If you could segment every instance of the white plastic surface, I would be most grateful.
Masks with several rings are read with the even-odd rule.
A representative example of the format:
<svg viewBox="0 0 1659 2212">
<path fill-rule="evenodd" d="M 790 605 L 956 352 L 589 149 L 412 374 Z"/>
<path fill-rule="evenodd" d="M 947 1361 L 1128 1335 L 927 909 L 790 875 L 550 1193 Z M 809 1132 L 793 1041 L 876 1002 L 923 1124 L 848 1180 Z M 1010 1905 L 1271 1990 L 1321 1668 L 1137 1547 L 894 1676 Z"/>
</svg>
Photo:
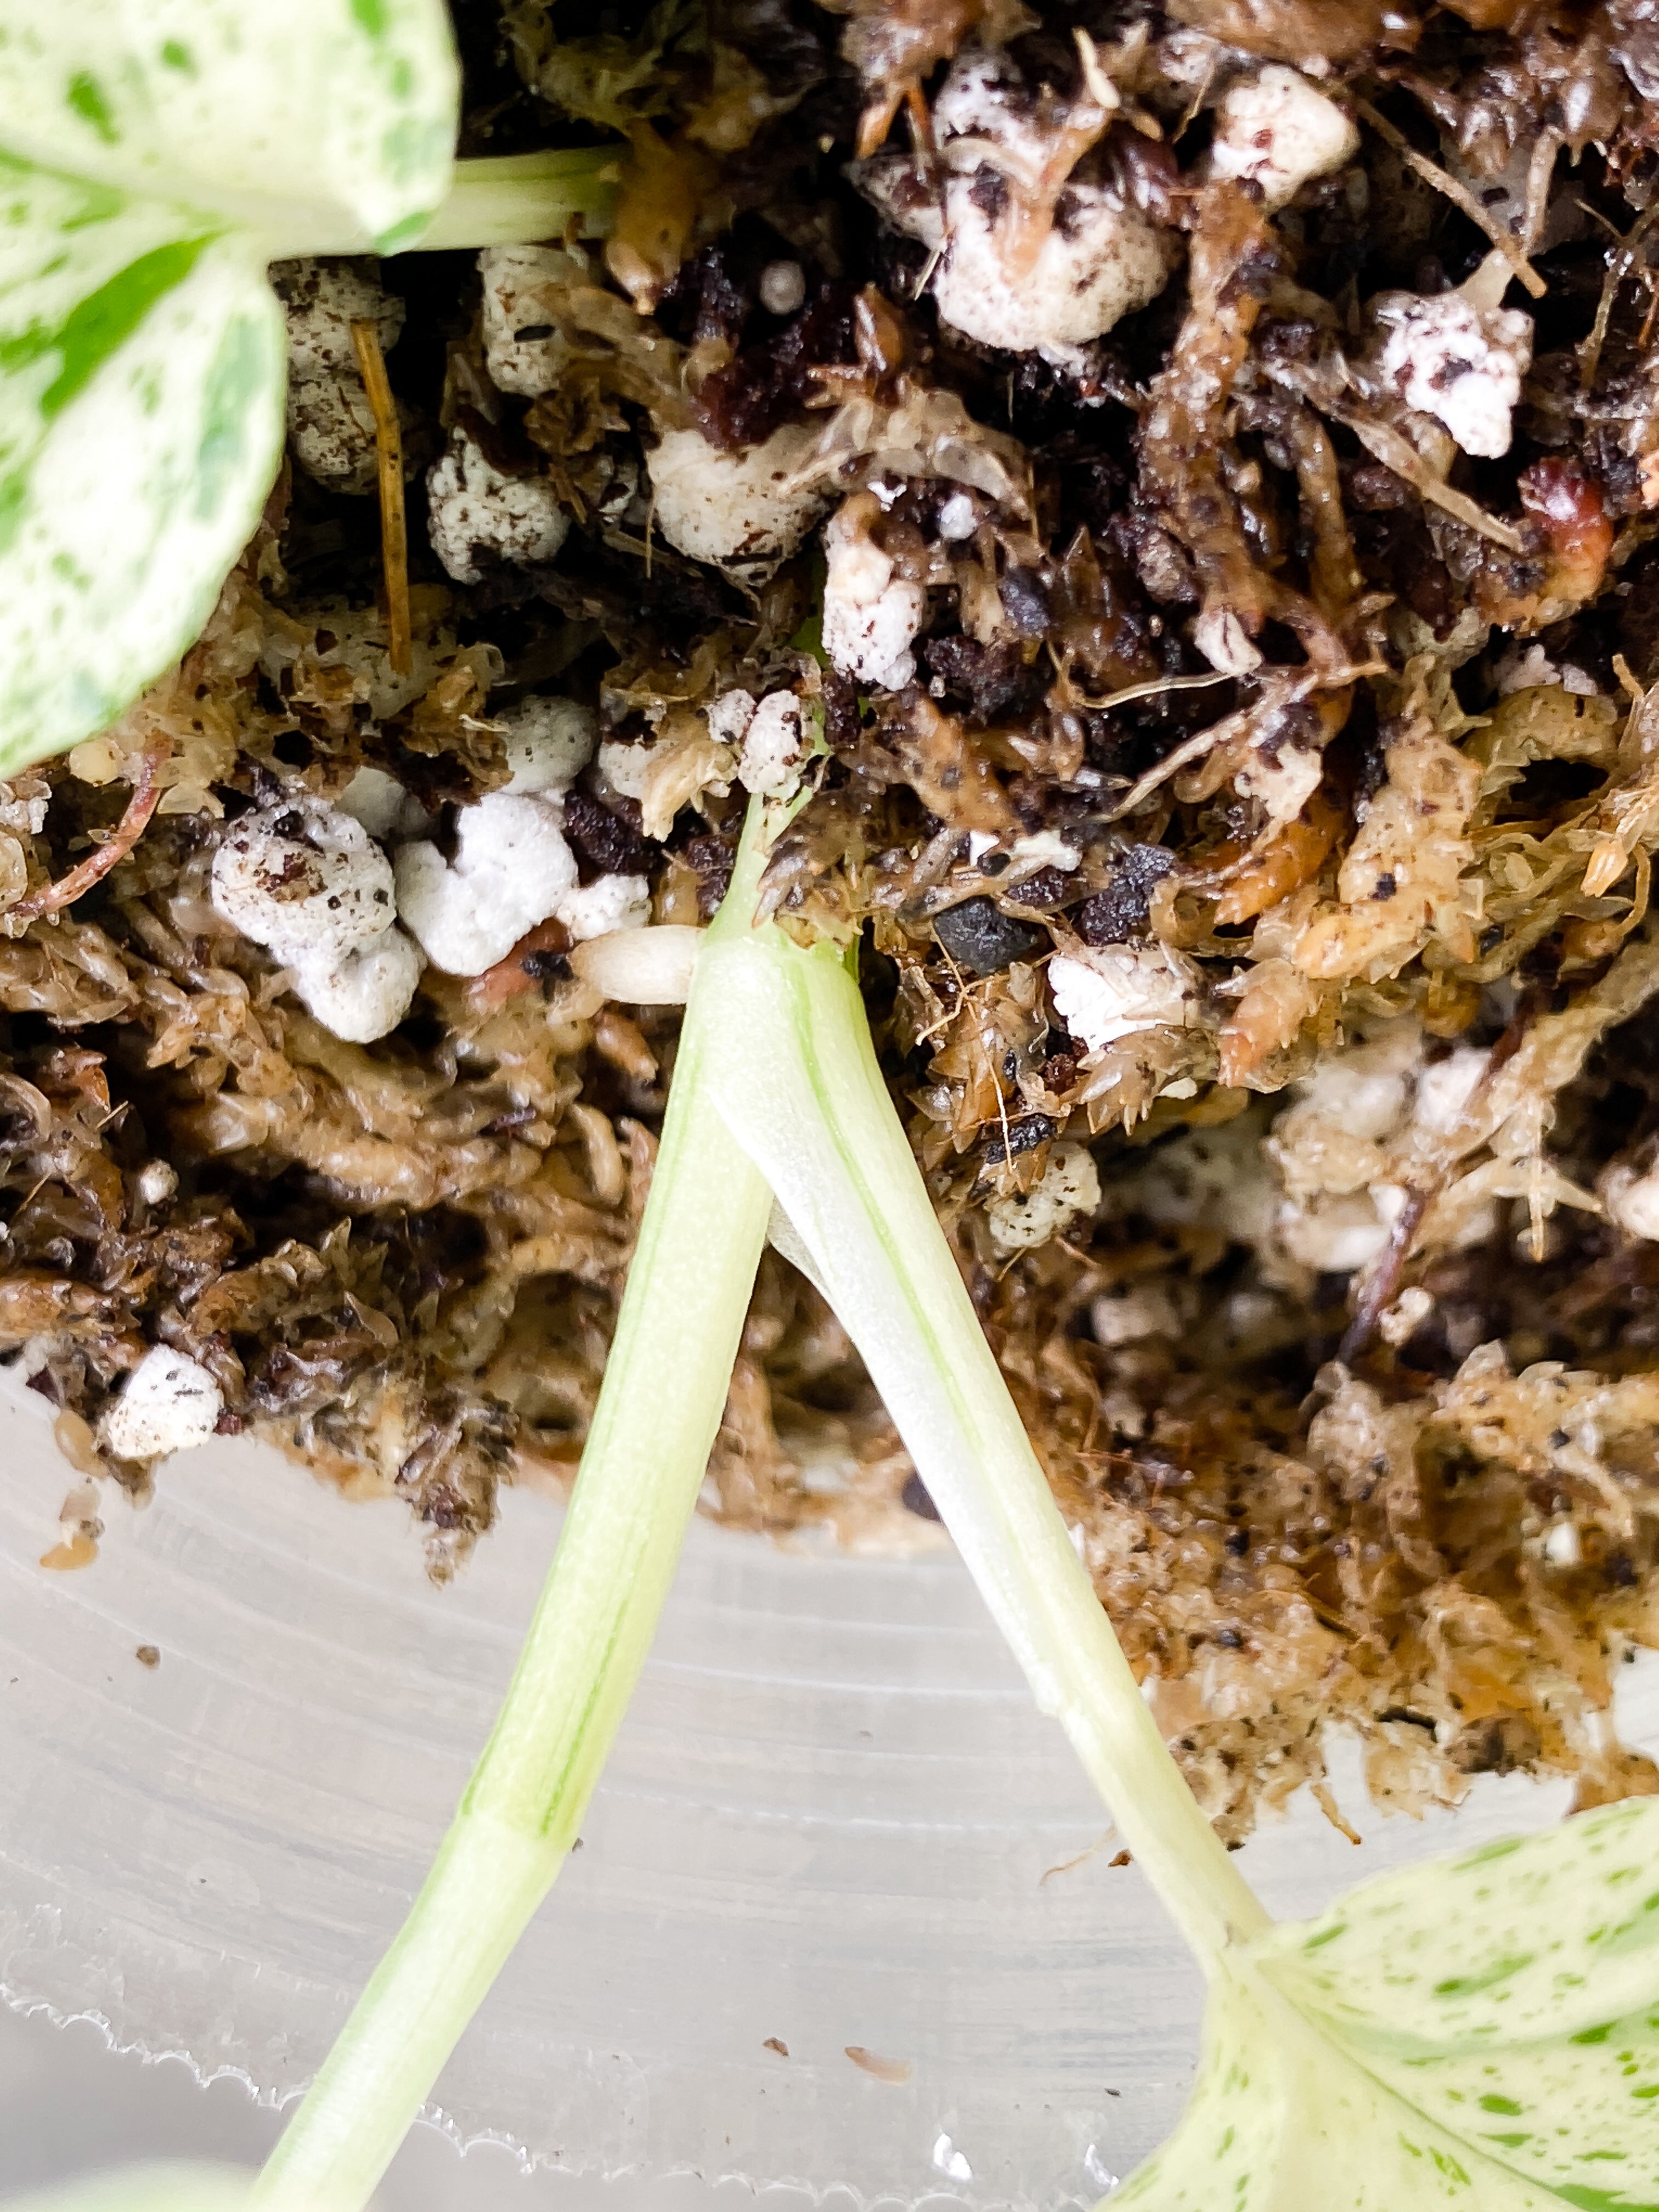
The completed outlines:
<svg viewBox="0 0 1659 2212">
<path fill-rule="evenodd" d="M 1110 1848 L 1053 1874 L 1102 1838 L 1106 1825 L 1056 1729 L 1038 1717 L 952 1557 L 890 1564 L 797 1553 L 699 1524 L 640 1693 L 568 1869 L 442 2079 L 437 2104 L 457 2134 L 509 2141 L 532 2160 L 579 2172 L 727 2174 L 909 2201 L 942 2193 L 981 2207 L 1092 2202 L 1168 2129 L 1188 2079 L 1200 1993 L 1133 1868 L 1112 1869 Z M 400 1507 L 348 1504 L 267 1451 L 217 1441 L 161 1470 L 153 1505 L 134 1513 L 111 1491 L 100 1560 L 77 1573 L 41 1571 L 70 1472 L 54 1455 L 42 1401 L 0 1380 L 0 1996 L 101 2021 L 118 2044 L 186 2055 L 204 2076 L 234 2070 L 275 2100 L 300 2089 L 407 1905 L 484 1734 L 556 1534 L 556 1510 L 522 1493 L 452 1589 L 431 1589 Z M 1245 1867 L 1276 1911 L 1308 1911 L 1364 1873 L 1448 1844 L 1451 1823 L 1383 1820 L 1350 1780 L 1338 1793 L 1367 1841 L 1356 1851 L 1307 1803 L 1249 1846 Z M 1553 1817 L 1566 1791 L 1514 1780 L 1485 1784 L 1455 1824 L 1460 1844 Z M 849 2045 L 906 2068 L 903 2082 L 860 2068 Z"/>
</svg>

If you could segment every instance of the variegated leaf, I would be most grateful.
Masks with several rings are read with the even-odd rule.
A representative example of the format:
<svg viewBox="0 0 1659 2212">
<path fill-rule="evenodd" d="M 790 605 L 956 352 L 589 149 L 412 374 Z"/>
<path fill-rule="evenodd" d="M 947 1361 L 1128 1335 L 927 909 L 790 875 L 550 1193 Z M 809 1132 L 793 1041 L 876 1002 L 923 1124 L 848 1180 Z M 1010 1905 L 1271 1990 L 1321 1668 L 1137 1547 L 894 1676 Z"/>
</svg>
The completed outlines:
<svg viewBox="0 0 1659 2212">
<path fill-rule="evenodd" d="M 165 199 L 182 199 L 268 236 L 268 258 L 315 251 L 386 250 L 414 236 L 442 199 L 449 177 L 458 113 L 459 74 L 446 11 L 437 0 L 73 0 L 73 5 L 41 6 L 33 0 L 0 0 L 0 145 L 28 160 Z"/>
<path fill-rule="evenodd" d="M 0 673 L 0 774 L 62 749 L 108 723 L 198 632 L 252 529 L 281 459 L 285 367 L 283 322 L 252 242 L 200 214 L 0 160 L 0 602 L 7 613 Z"/>
<path fill-rule="evenodd" d="M 1133 2205 L 1146 2212 L 1560 2212 L 1558 2200 L 1469 2148 L 1376 2081 L 1338 2043 L 1303 2018 L 1251 1967 L 1248 1950 L 1211 1987 L 1198 2080 L 1177 2130 L 1111 2200 L 1112 2208 Z"/>
<path fill-rule="evenodd" d="M 1549 1831 L 1392 1875 L 1361 1889 L 1310 1926 L 1276 1929 L 1255 1952 L 1277 1990 L 1358 2057 L 1372 2076 L 1470 2144 L 1581 2208 L 1659 2208 L 1659 1801 L 1638 1798 L 1585 1814 Z"/>
<path fill-rule="evenodd" d="M 77 0 L 69 6 L 0 0 L 0 602 L 7 616 L 0 658 L 0 775 L 68 748 L 114 719 L 195 637 L 255 523 L 280 461 L 286 364 L 282 319 L 264 272 L 277 255 L 394 246 L 419 232 L 442 197 L 450 174 L 459 90 L 443 0 Z"/>
<path fill-rule="evenodd" d="M 1230 1954 L 1212 1991 L 1198 2081 L 1181 2126 L 1113 2202 L 1162 2212 L 1394 2212 L 1443 2204 L 1479 2212 L 1548 2212 L 1565 2203 L 1583 2212 L 1659 2212 L 1659 1802 L 1641 1799 L 1590 1813 L 1545 1832 L 1393 1875 L 1354 1892 L 1316 1922 L 1279 1926 Z"/>
</svg>

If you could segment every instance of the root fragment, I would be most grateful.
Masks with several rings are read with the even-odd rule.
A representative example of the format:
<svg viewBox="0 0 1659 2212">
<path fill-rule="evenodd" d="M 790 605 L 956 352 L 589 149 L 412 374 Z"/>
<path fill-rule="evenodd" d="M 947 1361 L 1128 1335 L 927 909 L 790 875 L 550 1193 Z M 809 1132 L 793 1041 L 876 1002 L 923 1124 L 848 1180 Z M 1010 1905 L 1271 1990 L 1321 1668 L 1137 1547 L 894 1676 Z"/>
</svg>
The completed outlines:
<svg viewBox="0 0 1659 2212">
<path fill-rule="evenodd" d="M 374 421 L 383 565 L 387 606 L 389 659 L 393 671 L 402 676 L 412 669 L 412 636 L 409 586 L 407 535 L 402 441 L 395 399 L 392 392 L 377 325 L 373 320 L 354 320 L 350 326 L 353 344 Z"/>
</svg>

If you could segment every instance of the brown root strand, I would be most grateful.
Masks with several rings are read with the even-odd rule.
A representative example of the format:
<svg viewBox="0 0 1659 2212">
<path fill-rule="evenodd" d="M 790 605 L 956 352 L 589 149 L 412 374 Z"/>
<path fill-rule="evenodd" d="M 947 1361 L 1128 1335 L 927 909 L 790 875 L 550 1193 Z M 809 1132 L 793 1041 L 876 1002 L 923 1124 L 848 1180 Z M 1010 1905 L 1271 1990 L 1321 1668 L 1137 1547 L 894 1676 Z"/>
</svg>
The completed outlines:
<svg viewBox="0 0 1659 2212">
<path fill-rule="evenodd" d="M 133 848 L 154 813 L 161 794 L 159 776 L 173 750 L 170 737 L 155 740 L 140 756 L 131 800 L 112 835 L 92 854 L 63 877 L 26 895 L 9 910 L 9 919 L 27 921 L 61 911 L 84 896 Z"/>
<path fill-rule="evenodd" d="M 371 319 L 353 321 L 350 326 L 353 345 L 374 418 L 382 542 L 382 557 L 387 607 L 389 660 L 395 673 L 407 676 L 413 665 L 402 439 L 396 403 L 390 385 L 377 326 Z"/>
</svg>

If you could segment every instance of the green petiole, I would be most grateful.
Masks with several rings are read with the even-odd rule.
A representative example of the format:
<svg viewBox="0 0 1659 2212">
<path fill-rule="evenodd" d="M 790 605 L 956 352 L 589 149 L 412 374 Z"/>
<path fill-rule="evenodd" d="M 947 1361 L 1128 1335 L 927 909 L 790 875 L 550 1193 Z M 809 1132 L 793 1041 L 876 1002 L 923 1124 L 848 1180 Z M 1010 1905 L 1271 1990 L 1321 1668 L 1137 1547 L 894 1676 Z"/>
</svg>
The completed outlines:
<svg viewBox="0 0 1659 2212">
<path fill-rule="evenodd" d="M 799 1241 L 811 1275 L 849 1332 L 942 1516 L 1043 1710 L 1060 1721 L 1133 1852 L 1199 1956 L 1206 1961 L 1267 1922 L 1176 1769 L 1071 1540 L 984 1335 L 885 1088 L 853 971 L 832 945 L 801 949 L 775 926 L 724 933 L 702 956 L 699 986 L 717 990 L 725 1050 L 714 1058 L 708 1079 L 710 1101 L 765 1176 Z"/>
<path fill-rule="evenodd" d="M 337 218 L 298 212 L 270 233 L 266 260 L 373 252 L 384 257 L 407 252 L 468 250 L 562 238 L 574 223 L 587 240 L 607 235 L 614 217 L 620 174 L 617 149 L 603 147 L 480 158 L 454 162 L 443 198 L 431 214 L 420 213 L 371 241 Z M 248 212 L 248 229 L 256 240 L 265 235 L 262 212 L 256 208 Z"/>
<path fill-rule="evenodd" d="M 607 234 L 614 216 L 619 173 L 617 150 L 605 148 L 496 157 L 457 162 L 447 195 L 412 244 L 417 251 L 475 248 L 562 237 L 574 219 L 580 218 L 583 234 L 591 238 Z"/>
<path fill-rule="evenodd" d="M 726 902 L 698 958 L 654 1179 L 592 1429 L 549 1581 L 495 1727 L 424 1889 L 264 2172 L 259 2203 L 365 2202 L 478 2002 L 560 1869 L 644 1660 L 707 1462 L 776 1191 L 814 1275 L 848 1326 L 951 1531 L 1045 1709 L 1059 1717 L 1188 1937 L 1207 1963 L 1267 1922 L 1176 1770 L 1076 1554 L 985 1341 L 884 1088 L 849 964 L 830 945 L 803 951 L 775 925 L 751 920 L 766 852 L 755 810 Z"/>
<path fill-rule="evenodd" d="M 714 1439 L 767 1229 L 771 1194 L 709 1103 L 711 1068 L 728 1041 L 716 988 L 699 964 L 687 1011 L 655 1171 L 596 1413 L 552 1567 L 496 1723 L 423 1890 L 263 2173 L 256 2201 L 264 2206 L 325 2204 L 349 2212 L 367 2201 L 477 2006 L 559 1870 L 575 1834 L 650 1644 Z M 734 930 L 759 872 L 756 854 L 710 932 L 709 951 Z"/>
<path fill-rule="evenodd" d="M 766 852 L 759 810 L 752 812 L 728 896 L 698 958 L 660 1156 L 599 1406 L 550 1583 L 495 1732 L 425 1890 L 258 2185 L 259 2205 L 357 2212 L 568 1847 L 648 1644 L 712 1441 L 775 1192 L 772 1237 L 816 1281 L 851 1333 L 953 1537 L 1046 1711 L 1057 1717 L 1212 1983 L 1198 2085 L 1180 2130 L 1125 2192 L 1153 2212 L 1389 2212 L 1451 2196 L 1474 2212 L 1546 2212 L 1550 2204 L 1651 2207 L 1659 2200 L 1659 2044 L 1630 2017 L 1659 1998 L 1659 1969 L 1601 1898 L 1634 1893 L 1659 1844 L 1659 1804 L 1621 1805 L 1518 1846 L 1489 1873 L 1483 1855 L 1372 1886 L 1311 1927 L 1273 1927 L 1208 1826 L 1170 1755 L 1073 1548 L 986 1341 L 885 1089 L 848 958 L 828 943 L 804 949 L 754 913 Z M 1636 2194 L 1591 2195 L 1574 2178 L 1614 2139 Z M 1492 2130 L 1479 2117 L 1501 2108 L 1534 2124 Z"/>
</svg>

